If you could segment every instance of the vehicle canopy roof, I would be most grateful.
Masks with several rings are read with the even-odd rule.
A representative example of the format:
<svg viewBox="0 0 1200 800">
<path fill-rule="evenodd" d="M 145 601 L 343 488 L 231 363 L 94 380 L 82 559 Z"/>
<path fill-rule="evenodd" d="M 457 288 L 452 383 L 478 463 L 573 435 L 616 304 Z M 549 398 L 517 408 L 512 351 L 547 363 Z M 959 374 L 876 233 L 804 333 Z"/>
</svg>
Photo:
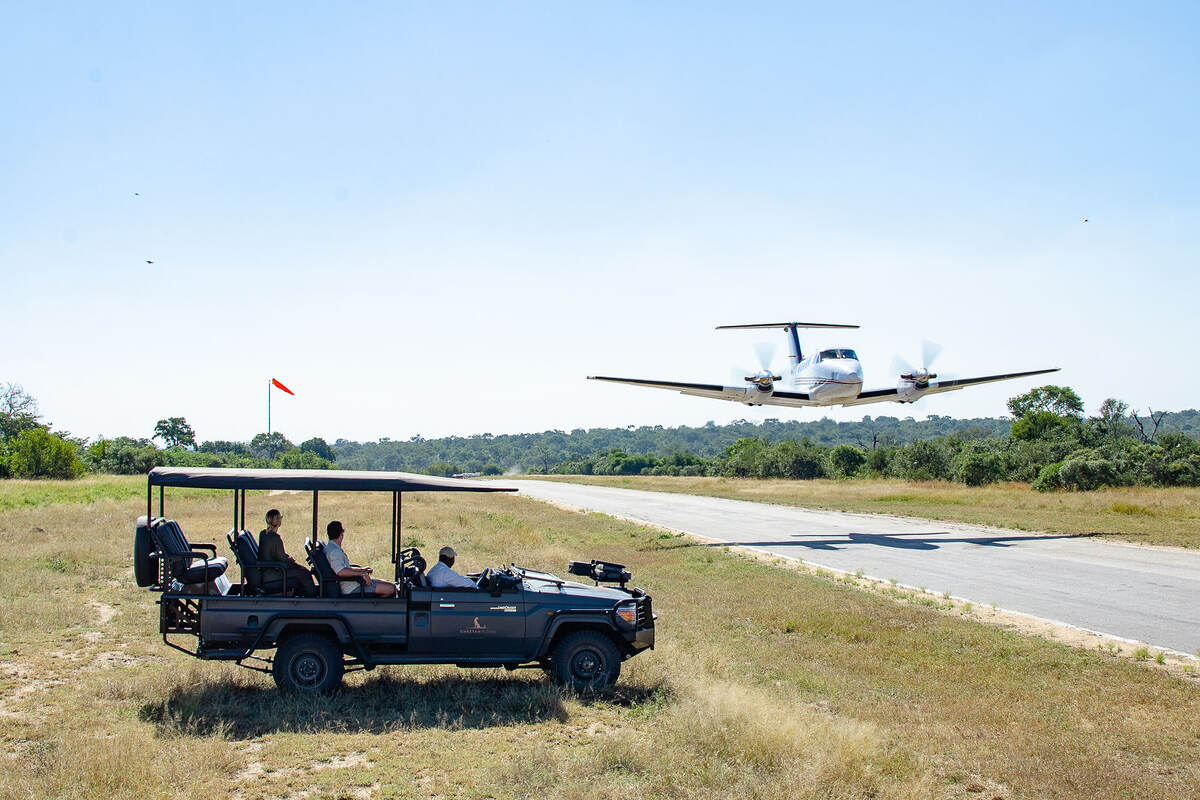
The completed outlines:
<svg viewBox="0 0 1200 800">
<path fill-rule="evenodd" d="M 149 486 L 187 487 L 191 488 L 248 490 L 261 489 L 313 491 L 380 491 L 401 492 L 424 491 L 491 492 L 516 492 L 516 488 L 491 483 L 400 472 L 352 470 L 219 468 L 173 467 L 155 467 L 148 475 Z"/>
</svg>

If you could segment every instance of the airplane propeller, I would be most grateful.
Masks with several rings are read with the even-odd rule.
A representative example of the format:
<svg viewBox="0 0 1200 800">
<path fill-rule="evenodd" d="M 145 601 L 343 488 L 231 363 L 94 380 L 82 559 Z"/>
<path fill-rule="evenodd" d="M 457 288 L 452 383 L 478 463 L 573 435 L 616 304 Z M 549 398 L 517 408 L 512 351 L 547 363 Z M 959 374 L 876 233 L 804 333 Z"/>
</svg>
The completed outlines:
<svg viewBox="0 0 1200 800">
<path fill-rule="evenodd" d="M 761 369 L 753 375 L 744 376 L 745 381 L 757 384 L 759 389 L 769 392 L 773 387 L 773 383 L 783 379 L 778 375 L 774 374 L 770 366 L 775 354 L 775 344 L 768 342 L 760 342 L 755 345 L 755 349 Z"/>
<path fill-rule="evenodd" d="M 921 367 L 915 368 L 898 355 L 893 358 L 893 371 L 900 373 L 900 379 L 912 382 L 917 388 L 922 389 L 928 388 L 930 380 L 935 379 L 939 376 L 931 371 L 932 364 L 941 352 L 941 346 L 933 342 L 926 340 L 921 345 L 922 352 Z"/>
</svg>

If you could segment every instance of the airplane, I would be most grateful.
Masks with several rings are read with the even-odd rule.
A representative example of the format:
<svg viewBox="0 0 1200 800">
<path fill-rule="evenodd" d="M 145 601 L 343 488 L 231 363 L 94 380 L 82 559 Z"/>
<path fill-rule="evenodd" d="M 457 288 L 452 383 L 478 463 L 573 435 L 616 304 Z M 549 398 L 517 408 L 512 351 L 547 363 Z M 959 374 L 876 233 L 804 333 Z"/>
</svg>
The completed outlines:
<svg viewBox="0 0 1200 800">
<path fill-rule="evenodd" d="M 893 388 L 862 390 L 863 372 L 855 350 L 840 347 L 822 350 L 805 357 L 801 351 L 798 329 L 858 329 L 857 325 L 797 322 L 717 326 L 718 330 L 781 329 L 788 335 L 790 365 L 787 371 L 786 390 L 776 389 L 776 383 L 785 380 L 782 376 L 774 374 L 769 365 L 770 358 L 761 352 L 762 370 L 754 375 L 745 376 L 746 386 L 678 382 L 604 376 L 588 376 L 589 380 L 611 382 L 677 391 L 685 395 L 732 401 L 752 406 L 770 405 L 796 407 L 827 406 L 838 405 L 847 406 L 884 402 L 913 403 L 926 395 L 958 390 L 970 386 L 1056 372 L 1059 368 L 1043 369 L 978 377 L 939 380 L 929 367 L 936 353 L 927 347 L 921 368 L 901 366 L 897 385 Z"/>
</svg>

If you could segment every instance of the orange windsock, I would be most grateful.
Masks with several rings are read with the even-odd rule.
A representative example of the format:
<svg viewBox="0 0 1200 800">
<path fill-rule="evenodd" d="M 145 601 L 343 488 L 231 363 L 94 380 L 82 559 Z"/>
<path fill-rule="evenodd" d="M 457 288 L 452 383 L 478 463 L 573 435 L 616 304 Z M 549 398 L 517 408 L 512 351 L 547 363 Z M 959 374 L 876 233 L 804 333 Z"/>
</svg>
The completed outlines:
<svg viewBox="0 0 1200 800">
<path fill-rule="evenodd" d="M 276 379 L 272 378 L 271 381 L 274 386 L 280 389 L 290 395 L 294 396 L 294 392 L 293 392 L 286 386 Z"/>
</svg>

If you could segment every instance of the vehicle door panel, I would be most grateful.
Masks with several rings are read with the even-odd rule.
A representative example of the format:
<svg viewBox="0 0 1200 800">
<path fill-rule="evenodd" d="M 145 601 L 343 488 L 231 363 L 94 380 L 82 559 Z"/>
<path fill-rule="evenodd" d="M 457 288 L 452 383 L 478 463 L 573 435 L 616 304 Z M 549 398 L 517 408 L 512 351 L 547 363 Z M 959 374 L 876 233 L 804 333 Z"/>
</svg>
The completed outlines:
<svg viewBox="0 0 1200 800">
<path fill-rule="evenodd" d="M 480 589 L 433 589 L 430 610 L 432 647 L 434 652 L 482 657 L 519 655 L 524 649 L 525 623 L 523 591 L 518 587 L 495 595 Z"/>
</svg>

